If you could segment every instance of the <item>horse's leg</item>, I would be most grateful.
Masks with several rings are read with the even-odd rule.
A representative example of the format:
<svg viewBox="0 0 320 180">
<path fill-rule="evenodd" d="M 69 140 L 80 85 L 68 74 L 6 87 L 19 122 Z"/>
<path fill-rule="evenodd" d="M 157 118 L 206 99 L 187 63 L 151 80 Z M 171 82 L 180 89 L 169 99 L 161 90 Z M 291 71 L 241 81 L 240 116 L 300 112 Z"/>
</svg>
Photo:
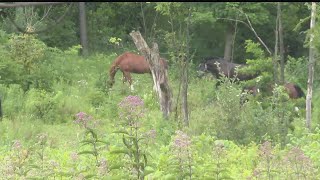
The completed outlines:
<svg viewBox="0 0 320 180">
<path fill-rule="evenodd" d="M 129 72 L 124 72 L 124 76 L 125 74 L 126 79 L 128 82 L 130 86 L 130 88 L 133 92 L 134 89 L 132 84 L 132 80 L 131 75 Z"/>
<path fill-rule="evenodd" d="M 123 85 L 127 80 L 128 82 L 126 75 L 126 74 L 123 70 L 122 74 L 123 72 L 123 79 L 122 77 Z"/>
</svg>

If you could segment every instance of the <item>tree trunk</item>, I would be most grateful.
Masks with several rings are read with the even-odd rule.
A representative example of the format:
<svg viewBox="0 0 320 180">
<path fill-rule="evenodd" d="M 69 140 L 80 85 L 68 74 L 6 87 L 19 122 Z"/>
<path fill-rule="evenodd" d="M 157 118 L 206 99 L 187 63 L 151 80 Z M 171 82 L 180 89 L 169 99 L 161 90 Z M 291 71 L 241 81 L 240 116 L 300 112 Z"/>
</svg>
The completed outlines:
<svg viewBox="0 0 320 180">
<path fill-rule="evenodd" d="M 134 31 L 130 33 L 130 34 L 137 48 L 145 57 L 149 64 L 157 94 L 160 102 L 160 108 L 163 113 L 164 119 L 168 119 L 171 111 L 171 107 L 172 101 L 171 102 L 172 95 L 171 90 L 168 83 L 168 75 L 167 71 L 164 66 L 161 65 L 160 60 L 159 52 L 157 43 L 153 43 L 153 46 L 151 50 L 141 35 L 139 31 Z"/>
<path fill-rule="evenodd" d="M 279 30 L 279 34 L 280 56 L 280 82 L 283 86 L 285 80 L 284 73 L 285 66 L 284 61 L 284 50 L 283 33 L 282 21 L 281 12 L 281 6 L 280 2 L 278 2 L 278 6 L 279 22 L 278 20 L 279 26 L 278 24 Z"/>
<path fill-rule="evenodd" d="M 234 32 L 232 26 L 229 24 L 228 24 L 226 29 L 227 31 L 226 30 L 225 42 L 224 57 L 225 60 L 230 61 L 231 59 L 232 52 L 233 36 Z"/>
<path fill-rule="evenodd" d="M 88 54 L 88 43 L 87 32 L 86 17 L 85 6 L 85 2 L 79 2 L 79 13 L 80 29 L 80 42 L 82 47 L 81 52 L 81 53 L 83 56 L 87 56 Z"/>
<path fill-rule="evenodd" d="M 314 69 L 315 59 L 315 55 L 314 40 L 314 34 L 315 33 L 311 32 L 310 37 L 309 57 L 308 74 L 307 94 L 306 99 L 306 125 L 309 130 L 311 130 L 311 126 L 312 114 L 311 109 L 312 111 L 312 104 L 311 106 L 312 98 L 313 81 L 314 75 Z M 316 3 L 314 2 L 312 2 L 311 17 L 310 28 L 311 30 L 313 29 L 315 25 L 316 11 Z"/>
<path fill-rule="evenodd" d="M 188 104 L 187 98 L 188 88 L 188 61 L 185 56 L 182 60 L 182 75 L 181 79 L 182 83 L 181 82 L 182 88 L 182 93 L 181 91 L 182 99 L 182 109 L 183 119 L 185 126 L 189 126 L 189 121 Z"/>
<path fill-rule="evenodd" d="M 274 83 L 278 84 L 278 38 L 279 32 L 278 34 L 279 30 L 279 13 L 277 13 L 276 23 L 275 36 L 275 45 L 274 50 L 273 67 L 274 68 L 273 75 Z"/>
<path fill-rule="evenodd" d="M 190 57 L 189 46 L 190 42 L 189 31 L 189 26 L 191 14 L 190 7 L 189 10 L 187 23 L 186 32 L 186 46 L 185 50 L 186 50 L 185 56 L 182 57 L 182 75 L 181 79 L 182 83 L 182 110 L 184 122 L 185 126 L 189 126 L 189 115 L 187 93 L 188 95 L 188 72 L 189 58 L 187 57 Z"/>
</svg>

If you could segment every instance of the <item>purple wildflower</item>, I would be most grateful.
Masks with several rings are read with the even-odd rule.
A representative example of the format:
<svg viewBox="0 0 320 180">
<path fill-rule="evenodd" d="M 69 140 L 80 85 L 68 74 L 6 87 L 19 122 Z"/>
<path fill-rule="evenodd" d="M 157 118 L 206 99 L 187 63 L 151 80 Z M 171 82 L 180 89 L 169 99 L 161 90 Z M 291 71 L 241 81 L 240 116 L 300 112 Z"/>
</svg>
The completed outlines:
<svg viewBox="0 0 320 180">
<path fill-rule="evenodd" d="M 74 179 L 79 180 L 85 180 L 85 175 L 82 173 L 78 174 L 78 176 Z"/>
<path fill-rule="evenodd" d="M 83 112 L 80 112 L 75 115 L 77 119 L 73 122 L 76 123 L 83 126 L 83 127 L 88 128 L 88 123 L 92 118 L 92 116 L 90 116 Z"/>
<path fill-rule="evenodd" d="M 22 145 L 20 141 L 19 140 L 15 140 L 12 146 L 13 149 L 16 150 L 20 150 L 22 147 Z"/>
<path fill-rule="evenodd" d="M 118 104 L 120 105 L 118 106 L 122 107 L 129 106 L 133 107 L 138 106 L 143 106 L 144 104 L 144 103 L 140 97 L 136 96 L 128 95 L 130 96 L 128 96 Z"/>
<path fill-rule="evenodd" d="M 300 167 L 304 167 L 304 169 L 311 168 L 312 166 L 312 162 L 310 158 L 306 156 L 302 150 L 301 149 L 297 147 L 293 147 L 287 154 L 284 158 L 283 161 L 288 164 L 292 166 L 295 166 L 297 163 Z"/>
<path fill-rule="evenodd" d="M 258 177 L 261 175 L 261 171 L 257 168 L 255 169 L 254 170 L 252 176 L 257 178 Z"/>
<path fill-rule="evenodd" d="M 77 118 L 80 119 L 84 119 L 87 115 L 87 114 L 83 112 L 80 112 L 76 114 Z"/>
<path fill-rule="evenodd" d="M 53 168 L 58 168 L 59 167 L 59 163 L 54 160 L 50 160 L 49 163 L 52 167 Z"/>
<path fill-rule="evenodd" d="M 267 142 L 264 142 L 260 148 L 260 156 L 269 158 L 273 157 L 272 146 L 270 142 L 269 141 L 265 141 Z"/>
<path fill-rule="evenodd" d="M 46 143 L 47 139 L 47 137 L 48 135 L 44 133 L 41 133 L 37 135 L 38 143 L 42 144 L 42 145 Z"/>
<path fill-rule="evenodd" d="M 156 137 L 156 130 L 152 129 L 153 130 L 148 130 L 150 131 L 146 132 L 146 136 L 152 139 L 155 139 Z"/>
<path fill-rule="evenodd" d="M 190 137 L 186 134 L 179 130 L 177 130 L 176 133 L 176 135 L 174 139 L 174 146 L 178 148 L 186 148 L 190 147 L 191 143 Z"/>
<path fill-rule="evenodd" d="M 99 174 L 102 175 L 102 176 L 107 174 L 108 172 L 108 163 L 106 159 L 102 158 L 99 163 L 98 170 Z"/>
<path fill-rule="evenodd" d="M 156 134 L 157 136 L 156 130 L 152 129 L 152 130 L 147 131 L 144 135 L 147 139 L 149 143 L 154 143 L 155 142 Z"/>
<path fill-rule="evenodd" d="M 74 152 L 73 151 L 70 155 L 71 160 L 74 162 L 76 162 L 79 158 L 79 157 L 78 153 Z"/>
<path fill-rule="evenodd" d="M 123 119 L 132 120 L 138 118 L 140 118 L 144 116 L 144 104 L 143 100 L 139 97 L 130 95 L 123 99 L 119 104 L 119 108 L 121 109 L 120 114 L 120 118 Z"/>
</svg>

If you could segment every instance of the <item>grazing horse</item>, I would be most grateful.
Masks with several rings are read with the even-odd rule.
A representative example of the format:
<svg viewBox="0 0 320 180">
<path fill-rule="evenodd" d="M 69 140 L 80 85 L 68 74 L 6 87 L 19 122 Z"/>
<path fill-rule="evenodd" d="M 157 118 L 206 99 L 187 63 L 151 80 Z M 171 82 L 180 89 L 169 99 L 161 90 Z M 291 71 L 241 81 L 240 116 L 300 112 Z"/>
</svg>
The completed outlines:
<svg viewBox="0 0 320 180">
<path fill-rule="evenodd" d="M 284 84 L 285 91 L 287 92 L 290 99 L 296 99 L 300 98 L 305 97 L 305 95 L 303 91 L 300 86 L 297 85 L 293 83 L 288 82 Z M 258 87 L 256 86 L 248 86 L 243 88 L 242 92 L 248 92 L 248 94 L 253 94 L 251 95 L 256 96 L 260 91 Z M 248 99 L 244 97 L 241 95 L 240 103 L 242 104 L 248 100 Z M 268 91 L 272 91 L 274 88 L 274 86 L 273 85 L 269 85 L 266 90 Z"/>
<path fill-rule="evenodd" d="M 297 85 L 293 83 L 288 82 L 284 84 L 284 87 L 289 96 L 290 99 L 297 99 L 303 97 L 305 97 L 305 95 L 300 86 Z M 256 86 L 251 86 L 249 87 L 244 87 L 243 90 L 244 91 L 246 90 L 251 94 L 255 96 L 259 90 Z M 273 85 L 272 85 L 268 88 L 268 91 L 271 91 L 273 89 Z"/>
<path fill-rule="evenodd" d="M 109 71 L 110 79 L 110 87 L 112 87 L 115 82 L 114 78 L 116 73 L 119 68 L 122 72 L 123 74 L 123 83 L 127 80 L 129 84 L 131 89 L 133 90 L 132 83 L 131 73 L 135 73 L 139 74 L 150 73 L 151 75 L 151 72 L 149 64 L 145 58 L 144 56 L 138 55 L 130 52 L 126 52 L 116 58 L 114 62 L 113 62 Z M 168 65 L 165 59 L 161 58 L 160 59 L 160 63 L 165 69 L 166 70 L 168 69 Z"/>
<path fill-rule="evenodd" d="M 292 83 L 286 83 L 284 86 L 288 94 L 291 99 L 297 99 L 303 97 L 305 97 L 305 95 L 301 88 L 299 88 L 301 87 L 297 85 Z"/>
<path fill-rule="evenodd" d="M 248 65 L 232 63 L 222 58 L 219 58 L 215 57 L 213 58 L 205 58 L 203 62 L 199 64 L 198 69 L 198 74 L 200 78 L 205 72 L 211 72 L 218 80 L 223 75 L 229 78 L 236 77 L 241 81 L 246 80 L 254 79 L 254 78 L 258 77 L 258 73 L 252 74 L 254 75 L 243 73 L 239 73 L 241 72 L 236 73 L 236 67 L 238 67 L 240 69 L 247 66 Z M 217 86 L 219 83 L 219 82 L 215 85 Z"/>
</svg>

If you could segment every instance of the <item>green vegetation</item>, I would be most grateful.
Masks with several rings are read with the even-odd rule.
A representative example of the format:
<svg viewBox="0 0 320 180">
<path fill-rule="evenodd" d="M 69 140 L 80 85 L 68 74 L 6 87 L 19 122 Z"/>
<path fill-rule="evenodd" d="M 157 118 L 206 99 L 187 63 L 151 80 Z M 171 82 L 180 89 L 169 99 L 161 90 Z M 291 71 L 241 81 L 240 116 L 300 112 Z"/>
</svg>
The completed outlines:
<svg viewBox="0 0 320 180">
<path fill-rule="evenodd" d="M 189 67 L 188 102 L 190 117 L 190 127 L 184 127 L 181 118 L 182 114 L 179 108 L 171 114 L 169 120 L 164 120 L 158 104 L 158 99 L 152 88 L 153 84 L 152 77 L 148 74 L 132 74 L 134 88 L 132 92 L 128 85 L 122 83 L 122 73 L 118 72 L 115 77 L 115 84 L 111 89 L 107 89 L 108 71 L 113 60 L 126 50 L 136 52 L 130 38 L 126 35 L 136 25 L 135 21 L 138 17 L 132 15 L 141 11 L 140 3 L 88 3 L 89 32 L 91 55 L 85 58 L 78 54 L 81 48 L 78 44 L 77 30 L 74 26 L 76 17 L 74 11 L 65 19 L 67 26 L 59 26 L 49 34 L 32 35 L 15 32 L 6 23 L 6 18 L 1 19 L 0 34 L 0 93 L 3 116 L 0 122 L 0 179 L 243 179 L 320 179 L 320 92 L 314 89 L 312 130 L 305 129 L 305 99 L 291 100 L 281 87 L 276 87 L 270 96 L 256 96 L 247 94 L 248 102 L 240 106 L 240 95 L 244 85 L 255 83 L 262 86 L 272 79 L 272 60 L 259 44 L 247 37 L 246 30 L 239 30 L 239 45 L 235 52 L 237 58 L 245 60 L 252 67 L 246 71 L 264 70 L 261 79 L 238 83 L 223 77 L 220 88 L 214 87 L 217 80 L 210 77 L 200 78 L 196 77 L 196 67 L 199 61 L 198 57 L 209 55 L 208 51 L 221 52 L 221 42 L 217 47 L 212 49 L 212 44 L 220 39 L 219 34 L 224 27 L 220 21 L 217 25 L 217 30 L 212 37 L 204 39 L 218 19 L 214 18 L 219 15 L 228 18 L 237 17 L 242 20 L 242 16 L 235 14 L 234 8 L 246 10 L 259 30 L 266 32 L 273 27 L 268 16 L 272 13 L 270 4 L 254 3 L 250 6 L 246 6 L 241 3 L 217 3 L 212 15 L 212 3 L 193 4 L 194 16 L 191 22 L 193 26 L 190 50 L 199 49 L 204 43 L 209 45 L 195 52 Z M 173 42 L 174 33 L 167 24 L 167 17 L 172 23 L 184 20 L 185 11 L 178 11 L 185 5 L 177 3 L 144 3 L 144 9 L 150 31 L 156 35 L 149 38 L 162 39 L 159 43 L 162 54 L 169 59 L 169 83 L 173 91 L 173 110 L 177 106 L 176 97 L 179 89 L 180 75 L 179 62 L 175 61 L 176 53 Z M 306 91 L 307 70 L 306 55 L 302 52 L 296 52 L 287 57 L 285 74 L 288 80 L 302 86 Z M 302 4 L 295 6 L 288 3 L 283 6 L 302 16 L 306 14 Z M 285 10 L 283 18 L 291 19 L 285 24 L 286 28 L 296 26 L 295 17 Z M 287 33 L 288 44 L 303 44 L 303 40 L 294 38 L 292 34 Z M 151 12 L 160 12 L 157 21 L 159 25 L 152 27 Z M 56 13 L 64 11 L 61 7 L 51 10 Z M 21 16 L 22 11 L 17 10 L 16 19 Z M 180 34 L 178 38 L 183 39 L 184 34 Z M 319 83 L 315 79 L 315 89 Z M 266 42 L 272 44 L 270 37 Z M 317 64 L 315 74 L 319 73 Z M 260 27 L 270 25 L 265 29 Z M 176 13 L 176 17 L 169 14 Z"/>
</svg>

